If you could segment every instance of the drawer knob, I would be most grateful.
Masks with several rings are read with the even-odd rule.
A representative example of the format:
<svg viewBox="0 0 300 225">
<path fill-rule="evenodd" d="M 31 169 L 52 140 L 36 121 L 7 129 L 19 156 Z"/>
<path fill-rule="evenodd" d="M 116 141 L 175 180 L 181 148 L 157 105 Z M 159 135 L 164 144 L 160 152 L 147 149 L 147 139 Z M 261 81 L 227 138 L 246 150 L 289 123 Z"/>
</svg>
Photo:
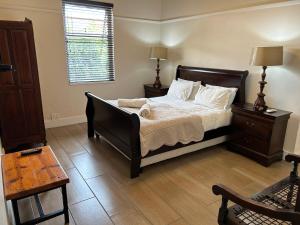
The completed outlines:
<svg viewBox="0 0 300 225">
<path fill-rule="evenodd" d="M 249 142 L 248 138 L 245 137 L 243 138 L 244 142 L 248 144 Z"/>
<path fill-rule="evenodd" d="M 255 127 L 255 123 L 253 122 L 246 121 L 246 125 L 250 127 Z"/>
</svg>

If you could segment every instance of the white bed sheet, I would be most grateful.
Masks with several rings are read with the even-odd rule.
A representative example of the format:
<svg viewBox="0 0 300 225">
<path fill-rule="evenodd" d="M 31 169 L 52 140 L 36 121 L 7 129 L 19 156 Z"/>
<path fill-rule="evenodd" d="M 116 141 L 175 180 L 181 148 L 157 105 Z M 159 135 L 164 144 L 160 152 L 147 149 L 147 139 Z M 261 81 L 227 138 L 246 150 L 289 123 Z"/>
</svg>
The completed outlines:
<svg viewBox="0 0 300 225">
<path fill-rule="evenodd" d="M 213 109 L 200 105 L 194 104 L 192 100 L 186 101 L 181 100 L 167 96 L 163 96 L 161 97 L 149 98 L 148 100 L 151 102 L 162 103 L 170 105 L 170 106 L 185 109 L 191 110 L 191 112 L 196 113 L 202 117 L 202 122 L 204 130 L 205 131 L 213 130 L 221 127 L 230 125 L 232 117 L 232 113 L 230 108 L 226 110 Z"/>
<path fill-rule="evenodd" d="M 230 125 L 232 116 L 231 109 L 225 110 L 215 109 L 211 109 L 205 106 L 194 104 L 193 101 L 184 101 L 168 96 L 163 96 L 161 97 L 151 98 L 147 99 L 147 102 L 154 107 L 153 118 L 149 120 L 142 117 L 140 117 L 141 125 L 140 131 L 141 147 L 141 152 L 143 157 L 147 155 L 149 151 L 154 151 L 164 145 L 174 145 L 179 142 L 186 144 L 195 141 L 197 142 L 202 140 L 205 131 L 207 131 Z M 138 108 L 123 108 L 130 112 L 138 114 L 139 110 Z M 113 104 L 117 106 L 117 101 L 108 101 Z M 182 117 L 178 116 L 182 113 Z"/>
</svg>

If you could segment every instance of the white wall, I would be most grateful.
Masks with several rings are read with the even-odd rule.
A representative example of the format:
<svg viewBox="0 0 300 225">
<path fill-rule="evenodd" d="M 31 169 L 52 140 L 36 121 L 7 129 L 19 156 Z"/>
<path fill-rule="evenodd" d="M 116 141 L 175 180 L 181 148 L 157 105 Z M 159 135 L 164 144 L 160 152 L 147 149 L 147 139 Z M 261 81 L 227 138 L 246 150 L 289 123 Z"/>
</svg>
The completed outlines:
<svg viewBox="0 0 300 225">
<path fill-rule="evenodd" d="M 294 153 L 300 155 L 300 128 L 298 131 L 296 144 L 295 145 L 295 149 Z"/>
<path fill-rule="evenodd" d="M 84 119 L 84 113 L 86 102 L 84 91 L 90 91 L 103 98 L 132 97 L 143 96 L 143 84 L 153 82 L 155 73 L 154 69 L 156 65 L 148 59 L 149 49 L 151 45 L 160 41 L 160 24 L 151 21 L 135 20 L 127 20 L 123 17 L 129 17 L 146 19 L 151 20 L 159 20 L 161 12 L 160 13 L 161 0 L 150 1 L 146 0 L 118 0 L 112 1 L 115 5 L 115 57 L 116 81 L 111 83 L 100 83 L 85 85 L 76 85 L 70 86 L 67 77 L 67 70 L 64 39 L 63 20 L 61 10 L 61 0 L 0 0 L 0 20 L 22 20 L 26 17 L 30 18 L 33 22 L 40 80 L 44 112 L 45 119 L 50 121 L 52 113 L 59 113 L 62 118 L 67 118 L 72 121 L 80 119 Z"/>
<path fill-rule="evenodd" d="M 268 68 L 267 73 L 267 78 L 268 84 L 265 90 L 267 104 L 271 107 L 292 111 L 293 113 L 288 125 L 286 139 L 284 148 L 289 151 L 294 151 L 299 126 L 300 108 L 299 102 L 300 90 L 300 5 L 298 5 L 249 10 L 235 11 L 224 13 L 210 14 L 202 16 L 164 22 L 161 29 L 161 38 L 163 43 L 170 48 L 169 55 L 169 63 L 165 64 L 163 70 L 165 73 L 163 76 L 164 83 L 170 83 L 174 76 L 174 72 L 178 64 L 194 66 L 200 66 L 218 68 L 239 69 L 243 70 L 248 69 L 250 74 L 247 80 L 246 95 L 248 102 L 254 102 L 258 88 L 257 82 L 260 80 L 261 68 L 249 66 L 250 59 L 252 48 L 256 46 L 273 45 L 285 45 L 285 61 L 284 66 Z M 172 5 L 170 1 L 165 0 L 163 11 Z M 197 5 L 189 4 L 190 11 Z"/>
<path fill-rule="evenodd" d="M 161 14 L 161 0 L 92 0 L 95 1 L 113 3 L 114 5 L 114 15 L 122 17 L 139 18 L 155 20 L 160 20 Z M 62 0 L 0 0 L 1 5 L 0 6 L 2 8 L 15 8 L 13 9 L 20 8 L 27 9 L 30 11 L 35 10 L 39 11 L 44 10 L 60 10 Z"/>
<path fill-rule="evenodd" d="M 222 0 L 183 0 L 162 0 L 162 18 L 163 20 L 181 17 L 191 16 L 200 14 L 217 12 L 220 11 L 236 9 L 272 3 L 288 1 L 289 0 Z"/>
</svg>

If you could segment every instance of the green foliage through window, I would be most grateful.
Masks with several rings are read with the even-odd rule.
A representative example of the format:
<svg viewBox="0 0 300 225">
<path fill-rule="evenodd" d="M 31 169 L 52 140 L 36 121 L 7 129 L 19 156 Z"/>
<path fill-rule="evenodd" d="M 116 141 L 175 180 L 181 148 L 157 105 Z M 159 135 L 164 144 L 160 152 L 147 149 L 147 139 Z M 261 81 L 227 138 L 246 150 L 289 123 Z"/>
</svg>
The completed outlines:
<svg viewBox="0 0 300 225">
<path fill-rule="evenodd" d="M 70 83 L 78 83 L 102 81 L 109 81 L 114 80 L 114 70 L 113 37 L 112 7 L 88 5 L 86 4 L 72 3 L 72 1 L 64 1 L 63 5 L 64 7 L 65 33 L 69 79 Z"/>
</svg>

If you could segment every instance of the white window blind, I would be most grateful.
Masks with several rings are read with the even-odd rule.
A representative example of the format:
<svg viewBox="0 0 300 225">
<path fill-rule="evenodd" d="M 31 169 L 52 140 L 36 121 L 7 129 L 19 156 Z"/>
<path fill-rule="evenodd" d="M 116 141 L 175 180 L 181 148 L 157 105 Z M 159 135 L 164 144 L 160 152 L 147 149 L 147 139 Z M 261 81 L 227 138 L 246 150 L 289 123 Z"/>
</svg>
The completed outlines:
<svg viewBox="0 0 300 225">
<path fill-rule="evenodd" d="M 113 28 L 113 5 L 108 3 L 104 3 L 82 0 L 63 0 L 63 10 L 65 30 L 66 52 L 68 65 L 69 83 L 79 83 L 105 81 L 113 81 L 115 77 L 114 74 L 114 51 Z"/>
</svg>

